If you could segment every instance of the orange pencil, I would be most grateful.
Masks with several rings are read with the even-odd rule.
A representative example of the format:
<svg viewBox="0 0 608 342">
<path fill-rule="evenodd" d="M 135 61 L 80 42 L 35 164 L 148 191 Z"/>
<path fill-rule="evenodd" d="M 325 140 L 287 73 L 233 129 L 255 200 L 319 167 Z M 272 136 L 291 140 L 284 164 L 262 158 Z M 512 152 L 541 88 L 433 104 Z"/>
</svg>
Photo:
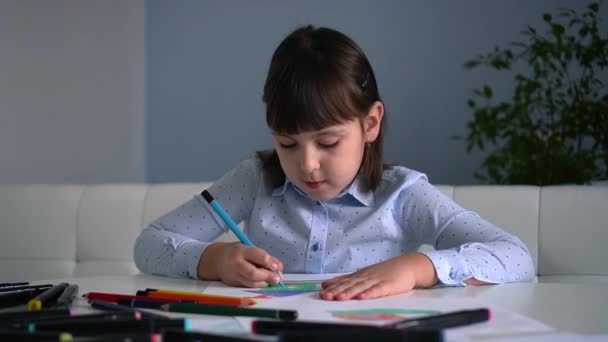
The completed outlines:
<svg viewBox="0 0 608 342">
<path fill-rule="evenodd" d="M 248 297 L 235 297 L 204 294 L 200 293 L 190 294 L 172 293 L 155 291 L 147 292 L 147 297 L 154 299 L 167 299 L 187 301 L 195 301 L 201 304 L 211 304 L 233 306 L 250 306 L 256 304 L 255 300 Z"/>
<path fill-rule="evenodd" d="M 144 292 L 148 293 L 155 292 L 167 293 L 183 295 L 199 295 L 205 297 L 227 298 L 250 298 L 248 297 L 229 296 L 225 295 L 209 294 L 200 292 L 186 291 L 174 290 L 166 289 L 162 289 L 146 288 Z"/>
</svg>

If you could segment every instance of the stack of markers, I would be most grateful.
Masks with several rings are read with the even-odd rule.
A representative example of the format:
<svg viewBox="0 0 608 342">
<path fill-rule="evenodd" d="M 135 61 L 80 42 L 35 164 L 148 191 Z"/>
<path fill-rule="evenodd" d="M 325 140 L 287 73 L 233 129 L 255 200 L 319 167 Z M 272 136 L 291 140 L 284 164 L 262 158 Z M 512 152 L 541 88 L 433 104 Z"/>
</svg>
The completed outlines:
<svg viewBox="0 0 608 342">
<path fill-rule="evenodd" d="M 147 289 L 130 294 L 90 292 L 83 295 L 93 308 L 102 311 L 85 314 L 76 314 L 70 309 L 78 291 L 78 285 L 65 283 L 57 284 L 31 285 L 27 283 L 0 284 L 0 341 L 57 341 L 61 342 L 126 341 L 166 342 L 177 341 L 230 342 L 269 341 L 285 342 L 304 341 L 347 341 L 351 342 L 376 340 L 400 342 L 411 341 L 423 341 L 438 342 L 443 340 L 443 329 L 489 320 L 490 313 L 488 309 L 462 311 L 427 317 L 408 319 L 381 327 L 351 324 L 337 324 L 297 321 L 297 311 L 254 308 L 255 300 L 248 297 L 237 297 L 158 289 Z M 193 331 L 191 319 L 166 317 L 168 312 L 229 316 L 247 316 L 261 318 L 253 323 L 252 330 L 255 335 L 243 336 L 225 336 Z"/>
<path fill-rule="evenodd" d="M 190 332 L 190 321 L 186 319 L 171 319 L 165 316 L 146 312 L 141 312 L 129 307 L 105 302 L 94 302 L 93 306 L 102 310 L 102 312 L 86 314 L 75 314 L 71 305 L 78 292 L 78 285 L 63 283 L 55 285 L 50 284 L 34 285 L 27 283 L 2 283 L 0 287 L 0 341 L 57 341 L 61 342 L 84 341 L 90 342 L 97 341 L 189 341 L 200 340 L 200 335 L 204 335 L 206 341 L 225 341 L 235 342 L 244 340 Z"/>
<path fill-rule="evenodd" d="M 257 309 L 249 307 L 257 303 L 249 297 L 242 297 L 215 295 L 191 292 L 157 289 L 145 289 L 132 294 L 90 292 L 83 295 L 89 302 L 93 308 L 113 312 L 136 312 L 140 314 L 143 320 L 150 320 L 157 323 L 156 328 L 149 331 L 154 333 L 156 340 L 169 341 L 225 341 L 229 342 L 246 341 L 259 341 L 259 339 L 245 337 L 225 336 L 192 331 L 192 322 L 187 319 L 169 319 L 161 315 L 170 312 L 227 316 L 248 316 L 289 321 L 297 319 L 297 312 L 289 310 Z M 175 322 L 184 322 L 179 326 L 166 326 L 158 323 Z M 160 310 L 161 314 L 150 311 L 152 310 Z"/>
<path fill-rule="evenodd" d="M 347 341 L 352 342 L 378 340 L 393 342 L 417 341 L 438 342 L 443 341 L 443 332 L 439 329 L 454 321 L 454 314 L 431 319 L 405 320 L 386 327 L 349 324 L 332 324 L 296 321 L 298 311 L 254 308 L 249 307 L 257 303 L 251 298 L 246 298 L 150 288 L 132 294 L 125 294 L 92 292 L 82 295 L 90 301 L 93 307 L 109 310 L 140 310 L 144 314 L 151 314 L 150 309 L 159 310 L 163 313 L 170 312 L 230 316 L 246 316 L 262 318 L 253 322 L 252 330 L 256 334 L 249 337 L 232 337 L 193 332 L 186 328 L 181 331 L 174 329 L 161 330 L 160 336 L 165 341 L 259 341 L 261 337 L 265 341 L 277 341 L 281 342 L 316 341 L 326 342 Z M 462 319 L 470 314 L 457 313 L 455 325 L 462 325 Z M 411 329 L 418 325 L 423 329 Z"/>
<path fill-rule="evenodd" d="M 0 283 L 0 309 L 14 307 L 26 304 L 29 311 L 38 311 L 43 308 L 52 306 L 59 307 L 69 307 L 72 301 L 77 294 L 79 286 L 66 283 L 62 283 L 57 285 L 48 284 L 32 285 L 27 282 L 21 282 L 17 283 Z"/>
<path fill-rule="evenodd" d="M 252 298 L 206 294 L 194 292 L 179 291 L 159 289 L 146 289 L 137 292 L 135 295 L 92 292 L 82 295 L 90 301 L 104 301 L 134 308 L 156 309 L 166 312 L 177 312 L 195 314 L 217 315 L 224 316 L 245 316 L 276 319 L 283 320 L 296 320 L 298 311 L 288 310 L 262 309 L 248 307 L 257 303 Z"/>
</svg>

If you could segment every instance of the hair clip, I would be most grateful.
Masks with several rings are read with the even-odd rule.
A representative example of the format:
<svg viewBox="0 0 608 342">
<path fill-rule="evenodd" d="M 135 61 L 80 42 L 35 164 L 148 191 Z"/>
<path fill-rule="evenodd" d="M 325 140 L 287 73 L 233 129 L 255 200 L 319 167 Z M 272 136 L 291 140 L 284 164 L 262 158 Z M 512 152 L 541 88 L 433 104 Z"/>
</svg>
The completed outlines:
<svg viewBox="0 0 608 342">
<path fill-rule="evenodd" d="M 364 88 L 365 88 L 368 82 L 368 81 L 367 77 L 361 85 L 363 89 Z"/>
</svg>

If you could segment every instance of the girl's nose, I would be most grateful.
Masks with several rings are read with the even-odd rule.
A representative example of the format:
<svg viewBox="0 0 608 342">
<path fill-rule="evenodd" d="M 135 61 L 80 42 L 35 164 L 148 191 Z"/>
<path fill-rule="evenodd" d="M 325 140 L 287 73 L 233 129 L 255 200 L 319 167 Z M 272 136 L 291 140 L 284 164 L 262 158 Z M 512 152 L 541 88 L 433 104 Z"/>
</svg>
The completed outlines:
<svg viewBox="0 0 608 342">
<path fill-rule="evenodd" d="M 318 169 L 320 165 L 319 158 L 318 154 L 313 150 L 315 149 L 307 148 L 306 148 L 302 154 L 301 159 L 301 167 L 303 172 L 306 173 L 310 173 Z"/>
</svg>

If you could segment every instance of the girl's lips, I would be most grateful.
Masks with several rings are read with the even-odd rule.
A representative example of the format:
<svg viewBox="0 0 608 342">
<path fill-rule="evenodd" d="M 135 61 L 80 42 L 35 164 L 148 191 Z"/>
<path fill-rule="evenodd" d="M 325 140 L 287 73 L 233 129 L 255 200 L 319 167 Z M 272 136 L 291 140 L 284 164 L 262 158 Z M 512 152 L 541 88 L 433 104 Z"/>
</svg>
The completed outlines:
<svg viewBox="0 0 608 342">
<path fill-rule="evenodd" d="M 306 184 L 309 188 L 314 189 L 316 189 L 320 187 L 324 182 L 325 181 L 320 181 L 322 182 L 306 182 Z"/>
</svg>

